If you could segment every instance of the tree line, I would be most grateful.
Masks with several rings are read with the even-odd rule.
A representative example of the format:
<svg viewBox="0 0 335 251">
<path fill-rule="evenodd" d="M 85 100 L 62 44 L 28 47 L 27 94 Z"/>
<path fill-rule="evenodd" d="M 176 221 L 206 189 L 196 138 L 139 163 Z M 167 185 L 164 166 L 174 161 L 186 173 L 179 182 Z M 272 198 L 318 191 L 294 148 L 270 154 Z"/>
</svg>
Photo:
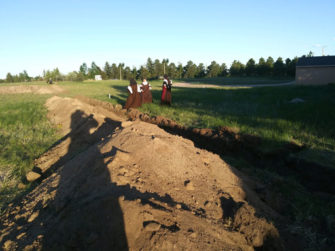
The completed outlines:
<svg viewBox="0 0 335 251">
<path fill-rule="evenodd" d="M 210 65 L 206 66 L 202 63 L 196 64 L 190 60 L 184 66 L 180 63 L 176 64 L 166 59 L 161 60 L 148 58 L 146 63 L 138 68 L 134 67 L 131 68 L 123 63 L 118 64 L 106 62 L 102 69 L 93 61 L 89 68 L 86 63 L 80 65 L 79 70 L 71 72 L 65 75 L 60 73 L 59 69 L 43 71 L 43 76 L 30 77 L 26 71 L 16 75 L 7 74 L 6 78 L 0 82 L 25 82 L 35 80 L 42 80 L 47 81 L 51 79 L 54 81 L 82 81 L 95 78 L 95 75 L 101 75 L 102 79 L 128 79 L 132 78 L 139 79 L 145 78 L 150 79 L 157 79 L 166 74 L 173 79 L 205 78 L 224 77 L 228 76 L 241 77 L 249 76 L 254 77 L 295 77 L 295 68 L 298 58 L 296 57 L 292 59 L 288 58 L 284 60 L 279 56 L 275 62 L 271 56 L 265 60 L 262 56 L 257 62 L 252 58 L 248 60 L 246 64 L 234 59 L 229 69 L 225 63 L 220 64 L 213 60 Z"/>
</svg>

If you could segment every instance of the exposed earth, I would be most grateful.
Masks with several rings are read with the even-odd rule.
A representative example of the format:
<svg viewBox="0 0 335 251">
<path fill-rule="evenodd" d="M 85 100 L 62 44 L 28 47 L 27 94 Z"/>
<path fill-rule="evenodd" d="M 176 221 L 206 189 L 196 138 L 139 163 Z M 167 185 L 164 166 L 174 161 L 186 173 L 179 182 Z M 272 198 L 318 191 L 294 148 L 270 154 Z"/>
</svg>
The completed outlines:
<svg viewBox="0 0 335 251">
<path fill-rule="evenodd" d="M 138 121 L 127 121 L 125 116 L 119 115 L 101 107 L 91 105 L 81 100 L 54 96 L 47 101 L 48 117 L 56 127 L 60 129 L 64 136 L 61 141 L 35 161 L 35 168 L 31 174 L 36 175 L 38 185 L 20 201 L 12 203 L 1 216 L 0 238 L 1 246 L 4 250 L 80 250 L 84 249 L 107 250 L 283 250 L 283 245 L 278 232 L 270 220 L 280 216 L 261 201 L 253 190 L 257 185 L 233 167 L 224 162 L 219 155 L 195 147 L 192 141 L 168 133 L 156 125 Z"/>
<path fill-rule="evenodd" d="M 0 87 L 0 94 L 6 94 L 23 93 L 27 93 L 46 94 L 50 94 L 63 92 L 63 90 L 60 86 L 56 85 L 45 86 L 35 85 L 27 85 L 25 86 L 8 86 Z"/>
<path fill-rule="evenodd" d="M 243 85 L 239 84 L 237 85 L 225 84 L 221 85 L 207 84 L 200 84 L 183 82 L 179 82 L 173 83 L 174 88 L 175 87 L 194 88 L 221 88 L 232 87 L 236 88 L 237 87 L 241 88 L 260 87 L 270 87 L 283 86 L 292 85 L 296 82 L 292 81 L 292 82 L 273 84 L 247 84 Z"/>
</svg>

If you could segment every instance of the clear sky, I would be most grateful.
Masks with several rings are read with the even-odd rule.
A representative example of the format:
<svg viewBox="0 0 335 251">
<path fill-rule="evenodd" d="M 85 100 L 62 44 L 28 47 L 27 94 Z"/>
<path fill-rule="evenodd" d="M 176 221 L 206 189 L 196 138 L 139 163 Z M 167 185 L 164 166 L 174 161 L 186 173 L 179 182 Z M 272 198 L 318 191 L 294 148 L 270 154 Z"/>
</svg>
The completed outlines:
<svg viewBox="0 0 335 251">
<path fill-rule="evenodd" d="M 275 60 L 280 56 L 284 58 L 291 58 L 312 52 L 317 56 L 321 55 L 323 46 L 326 55 L 335 55 L 335 0 L 280 0 L 175 0 L 116 0 L 58 0 L 54 1 L 30 0 L 0 0 L 0 78 L 5 78 L 8 71 L 15 75 L 26 69 L 30 76 L 41 75 L 43 70 L 58 67 L 63 74 L 77 69 L 85 61 L 89 67 L 92 61 L 102 67 L 106 61 L 113 63 L 123 62 L 130 67 L 145 64 L 147 58 L 158 59 L 169 58 L 172 62 L 185 64 L 189 59 L 197 64 L 201 62 L 208 65 L 212 60 L 229 65 L 235 59 L 245 63 L 250 58 L 258 59 L 264 57 L 272 56 Z"/>
</svg>

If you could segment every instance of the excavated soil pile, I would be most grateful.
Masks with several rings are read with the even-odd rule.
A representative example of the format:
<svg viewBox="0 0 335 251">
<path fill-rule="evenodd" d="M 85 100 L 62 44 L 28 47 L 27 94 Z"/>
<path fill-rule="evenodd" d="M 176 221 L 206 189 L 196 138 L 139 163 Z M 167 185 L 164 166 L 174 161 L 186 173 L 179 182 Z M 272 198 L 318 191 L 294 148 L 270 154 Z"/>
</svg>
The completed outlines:
<svg viewBox="0 0 335 251">
<path fill-rule="evenodd" d="M 59 93 L 64 91 L 60 86 L 54 85 L 47 86 L 33 85 L 23 85 L 19 86 L 6 86 L 0 87 L 0 94 L 7 94 L 26 93 L 45 94 L 50 94 Z"/>
<path fill-rule="evenodd" d="M 126 121 L 106 109 L 95 107 L 78 100 L 67 98 L 54 97 L 47 101 L 50 120 L 61 129 L 65 135 L 62 141 L 36 161 L 36 168 L 44 178 L 36 188 L 28 194 L 17 204 L 13 204 L 1 215 L 0 239 L 1 247 L 6 250 L 40 250 L 84 250 L 256 250 L 282 250 L 282 244 L 277 230 L 267 219 L 278 216 L 260 200 L 242 174 L 226 163 L 217 155 L 195 147 L 192 141 L 168 133 L 155 125 L 138 121 Z M 49 173 L 50 168 L 55 171 Z"/>
</svg>

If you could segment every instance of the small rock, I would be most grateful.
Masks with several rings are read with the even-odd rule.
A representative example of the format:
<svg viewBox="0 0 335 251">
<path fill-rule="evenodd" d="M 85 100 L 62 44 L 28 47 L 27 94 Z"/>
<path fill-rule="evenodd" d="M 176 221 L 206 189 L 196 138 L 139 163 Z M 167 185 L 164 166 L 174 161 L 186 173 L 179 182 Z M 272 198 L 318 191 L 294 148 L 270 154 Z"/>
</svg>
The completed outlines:
<svg viewBox="0 0 335 251">
<path fill-rule="evenodd" d="M 194 232 L 190 234 L 191 239 L 192 238 L 196 238 L 197 237 L 197 233 Z"/>
<path fill-rule="evenodd" d="M 5 250 L 15 250 L 15 243 L 13 241 L 9 240 L 8 240 L 4 243 L 3 248 Z"/>
<path fill-rule="evenodd" d="M 177 209 L 181 209 L 183 207 L 179 204 L 177 204 L 176 207 Z"/>
<path fill-rule="evenodd" d="M 115 105 L 115 107 L 116 110 L 121 110 L 122 108 L 123 107 L 119 104 Z"/>
<path fill-rule="evenodd" d="M 24 232 L 20 234 L 15 238 L 19 240 L 20 239 L 25 235 L 27 234 Z"/>
<path fill-rule="evenodd" d="M 41 175 L 35 172 L 31 171 L 27 173 L 26 177 L 27 181 L 32 182 L 36 180 L 41 177 Z"/>
<path fill-rule="evenodd" d="M 125 121 L 121 123 L 121 127 L 125 128 L 126 127 L 130 126 L 134 123 L 131 121 Z"/>
<path fill-rule="evenodd" d="M 158 231 L 160 228 L 162 226 L 158 223 L 153 221 L 151 222 L 150 222 L 146 224 L 145 223 L 147 222 L 144 222 L 145 228 L 144 226 L 145 231 Z"/>
<path fill-rule="evenodd" d="M 19 183 L 18 185 L 18 189 L 25 189 L 26 187 L 26 185 L 22 183 Z"/>
<path fill-rule="evenodd" d="M 38 211 L 36 212 L 35 212 L 29 217 L 28 221 L 29 223 L 32 222 L 38 217 L 39 213 Z"/>
<path fill-rule="evenodd" d="M 193 183 L 189 180 L 186 180 L 184 183 L 184 185 L 186 189 L 186 190 L 193 191 L 194 189 Z"/>
</svg>

